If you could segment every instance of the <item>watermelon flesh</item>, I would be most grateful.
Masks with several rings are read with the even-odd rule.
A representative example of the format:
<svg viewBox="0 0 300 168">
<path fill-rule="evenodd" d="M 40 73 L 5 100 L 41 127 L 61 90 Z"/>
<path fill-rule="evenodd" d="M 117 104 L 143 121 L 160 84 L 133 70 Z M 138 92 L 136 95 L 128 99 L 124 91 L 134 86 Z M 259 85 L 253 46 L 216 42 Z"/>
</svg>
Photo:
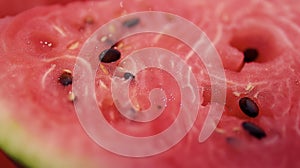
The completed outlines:
<svg viewBox="0 0 300 168">
<path fill-rule="evenodd" d="M 36 6 L 40 6 L 53 4 L 57 3 L 61 4 L 65 4 L 72 1 L 68 0 L 59 0 L 61 1 L 55 0 L 25 0 L 21 2 L 17 0 L 13 0 L 9 1 L 2 0 L 1 2 L 0 0 L 0 17 L 11 16 L 15 15 L 25 10 L 32 8 Z"/>
<path fill-rule="evenodd" d="M 283 1 L 243 2 L 232 0 L 224 1 L 190 1 L 186 2 L 170 1 L 165 2 L 155 1 L 142 2 L 136 1 L 114 1 L 76 2 L 63 6 L 58 5 L 33 8 L 14 17 L 1 18 L 0 27 L 1 44 L 0 51 L 1 75 L 0 124 L 0 146 L 8 154 L 28 167 L 160 167 L 164 168 L 175 167 L 300 167 L 298 156 L 300 149 L 300 119 L 299 110 L 300 78 L 299 45 L 297 41 L 300 37 L 299 2 L 290 0 Z M 63 86 L 57 80 L 64 70 L 73 70 L 76 59 L 85 42 L 100 26 L 117 17 L 137 11 L 150 11 L 148 10 L 173 13 L 190 20 L 205 32 L 220 54 L 226 76 L 227 91 L 225 108 L 221 119 L 212 135 L 204 143 L 199 143 L 198 138 L 209 109 L 215 102 L 211 102 L 211 89 L 209 77 L 204 64 L 194 53 L 190 54 L 191 49 L 176 39 L 166 36 L 150 33 L 129 37 L 120 41 L 116 46 L 122 54 L 122 60 L 134 51 L 146 47 L 161 47 L 176 53 L 191 67 L 198 83 L 201 106 L 195 124 L 184 138 L 172 148 L 162 153 L 153 156 L 137 158 L 118 155 L 101 147 L 90 138 L 82 127 L 75 112 L 74 103 L 81 101 L 79 96 L 72 102 L 69 97 L 73 85 Z M 110 88 L 112 77 L 120 62 L 108 64 L 100 64 L 95 77 L 96 97 L 103 116 L 114 128 L 129 135 L 142 137 L 157 134 L 169 127 L 177 116 L 182 94 L 175 80 L 167 73 L 158 69 L 152 69 L 141 72 L 130 82 L 130 94 L 135 110 L 141 111 L 151 107 L 148 98 L 151 89 L 158 87 L 163 88 L 169 101 L 162 116 L 149 123 L 131 122 L 120 114 L 113 100 Z M 238 100 L 244 96 L 250 97 L 258 104 L 260 112 L 257 118 L 249 118 L 239 109 Z M 260 140 L 248 134 L 241 126 L 242 121 L 251 121 L 265 130 L 267 136 Z M 244 63 L 243 51 L 248 48 L 258 49 L 259 55 L 254 62 Z M 122 144 L 126 146 L 133 146 L 137 144 Z"/>
</svg>

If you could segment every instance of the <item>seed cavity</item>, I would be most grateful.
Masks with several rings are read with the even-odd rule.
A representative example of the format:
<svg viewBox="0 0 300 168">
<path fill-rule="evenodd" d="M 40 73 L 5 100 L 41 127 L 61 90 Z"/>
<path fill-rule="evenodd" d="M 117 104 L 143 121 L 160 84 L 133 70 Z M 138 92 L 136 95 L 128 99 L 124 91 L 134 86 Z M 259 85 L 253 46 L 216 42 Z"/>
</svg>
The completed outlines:
<svg viewBox="0 0 300 168">
<path fill-rule="evenodd" d="M 72 74 L 69 70 L 65 70 L 60 76 L 58 80 L 60 84 L 61 83 L 63 86 L 67 86 L 72 84 L 72 80 L 73 80 Z"/>
<path fill-rule="evenodd" d="M 109 49 L 107 49 L 100 53 L 99 58 L 100 61 L 104 63 L 111 63 L 116 61 L 120 59 L 121 55 L 121 54 L 117 49 L 111 48 Z"/>
<path fill-rule="evenodd" d="M 244 97 L 239 100 L 239 106 L 243 113 L 250 117 L 254 118 L 258 116 L 259 112 L 259 109 L 256 103 L 251 99 L 247 97 Z"/>
<path fill-rule="evenodd" d="M 242 125 L 243 129 L 249 133 L 249 134 L 258 139 L 262 139 L 262 138 L 266 137 L 266 134 L 264 130 L 258 126 L 253 123 L 249 122 L 246 122 L 246 121 L 242 123 Z"/>
<path fill-rule="evenodd" d="M 244 55 L 244 62 L 252 62 L 258 57 L 259 53 L 257 49 L 253 48 L 249 48 L 245 49 L 243 53 Z"/>
<path fill-rule="evenodd" d="M 131 19 L 124 21 L 122 24 L 124 27 L 131 28 L 139 24 L 140 23 L 140 19 L 138 18 L 131 18 Z"/>
<path fill-rule="evenodd" d="M 134 79 L 135 77 L 132 73 L 128 72 L 125 72 L 124 75 L 124 79 L 126 80 L 130 79 Z"/>
</svg>

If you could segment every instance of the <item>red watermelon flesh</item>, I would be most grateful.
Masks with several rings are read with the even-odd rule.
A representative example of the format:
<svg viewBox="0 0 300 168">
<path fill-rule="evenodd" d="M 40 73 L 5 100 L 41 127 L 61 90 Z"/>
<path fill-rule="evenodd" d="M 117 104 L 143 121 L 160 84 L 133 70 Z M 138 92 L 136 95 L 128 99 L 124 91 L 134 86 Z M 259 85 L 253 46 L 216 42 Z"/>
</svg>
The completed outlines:
<svg viewBox="0 0 300 168">
<path fill-rule="evenodd" d="M 245 2 L 235 1 L 188 1 L 184 2 L 172 1 L 130 1 L 76 2 L 63 6 L 58 5 L 31 9 L 16 16 L 1 19 L 0 26 L 1 46 L 0 51 L 1 73 L 0 102 L 1 135 L 0 142 L 1 148 L 8 154 L 29 167 L 160 167 L 165 168 L 174 167 L 300 167 L 298 156 L 300 149 L 300 120 L 299 109 L 300 77 L 299 46 L 297 42 L 300 38 L 299 1 L 249 1 Z M 84 43 L 98 27 L 114 18 L 137 11 L 151 11 L 168 12 L 179 15 L 191 21 L 201 28 L 215 45 L 221 57 L 226 72 L 227 96 L 224 113 L 213 134 L 203 144 L 197 141 L 204 120 L 211 105 L 210 98 L 211 89 L 205 65 L 193 53 L 186 62 L 192 67 L 193 73 L 197 75 L 197 82 L 200 88 L 201 106 L 195 125 L 180 142 L 168 151 L 151 157 L 135 158 L 119 156 L 100 147 L 90 138 L 82 128 L 75 113 L 74 105 L 68 97 L 73 86 L 62 86 L 57 80 L 64 70 L 73 70 L 76 57 Z M 112 100 L 110 87 L 111 77 L 119 63 L 104 64 L 98 68 L 95 84 L 97 100 L 105 118 L 113 127 L 127 134 L 135 136 L 146 136 L 158 133 L 168 127 L 177 116 L 181 95 L 174 79 L 158 69 L 142 72 L 135 77 L 136 83 L 132 81 L 130 91 L 131 99 L 137 110 L 149 108 L 148 94 L 150 89 L 160 86 L 165 90 L 170 101 L 162 116 L 150 123 L 132 123 L 120 115 Z M 117 47 L 124 58 L 133 51 L 144 47 L 155 46 L 167 49 L 186 59 L 191 49 L 178 40 L 165 36 L 148 33 L 127 38 L 118 43 Z M 239 109 L 238 102 L 240 97 L 250 97 L 258 104 L 260 112 L 257 118 L 249 118 Z M 241 126 L 242 121 L 251 121 L 265 130 L 267 136 L 259 140 L 247 133 Z M 254 62 L 243 63 L 243 51 L 247 48 L 256 48 L 259 52 L 259 56 Z M 78 96 L 75 101 L 81 101 Z M 136 144 L 123 144 L 128 146 Z"/>
<path fill-rule="evenodd" d="M 9 168 L 15 168 L 16 167 L 14 163 L 2 152 L 0 154 L 0 162 L 2 167 Z"/>
<path fill-rule="evenodd" d="M 2 0 L 0 2 L 0 17 L 10 16 L 15 15 L 25 10 L 27 10 L 36 6 L 40 6 L 54 4 L 65 4 L 69 2 L 71 2 L 71 0 L 25 0 L 21 1 L 17 0 L 12 0 L 8 1 Z"/>
</svg>

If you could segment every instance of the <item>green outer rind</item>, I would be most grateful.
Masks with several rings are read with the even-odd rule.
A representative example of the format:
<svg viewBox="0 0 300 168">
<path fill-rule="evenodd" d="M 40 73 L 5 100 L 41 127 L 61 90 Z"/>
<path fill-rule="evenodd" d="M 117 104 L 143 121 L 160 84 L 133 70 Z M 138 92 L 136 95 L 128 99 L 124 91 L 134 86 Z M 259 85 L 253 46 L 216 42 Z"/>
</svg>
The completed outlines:
<svg viewBox="0 0 300 168">
<path fill-rule="evenodd" d="M 0 99 L 0 148 L 4 150 L 6 154 L 14 157 L 12 158 L 16 160 L 27 167 L 34 168 L 82 168 L 98 167 L 91 162 L 93 161 L 88 161 L 88 158 L 77 156 L 67 155 L 62 152 L 62 150 L 59 150 L 50 146 L 46 146 L 41 143 L 38 138 L 33 138 L 34 136 L 27 131 L 17 122 L 13 118 L 10 114 L 13 110 L 12 106 L 8 103 Z M 41 151 L 40 147 L 44 147 Z M 43 151 L 48 151 L 44 153 Z"/>
</svg>

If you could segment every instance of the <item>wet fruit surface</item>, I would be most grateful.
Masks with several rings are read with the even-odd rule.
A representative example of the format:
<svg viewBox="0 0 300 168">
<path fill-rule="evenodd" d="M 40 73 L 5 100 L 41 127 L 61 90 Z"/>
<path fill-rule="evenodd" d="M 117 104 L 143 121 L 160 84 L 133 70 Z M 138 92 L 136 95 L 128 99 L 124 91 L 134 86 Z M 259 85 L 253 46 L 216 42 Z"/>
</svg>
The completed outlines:
<svg viewBox="0 0 300 168">
<path fill-rule="evenodd" d="M 299 32 L 300 28 L 298 1 L 252 1 L 242 2 L 233 0 L 225 1 L 143 1 L 114 1 L 76 2 L 63 6 L 59 5 L 35 8 L 13 17 L 1 19 L 0 24 L 0 67 L 1 73 L 0 96 L 0 146 L 8 154 L 16 158 L 29 167 L 143 167 L 179 168 L 208 167 L 299 167 L 300 163 L 298 158 L 300 134 L 299 96 L 300 92 Z M 92 140 L 81 127 L 74 109 L 74 101 L 83 101 L 83 97 L 79 97 L 72 90 L 72 72 L 78 54 L 84 43 L 98 27 L 115 18 L 128 13 L 145 10 L 170 12 L 186 18 L 204 30 L 220 54 L 226 72 L 227 96 L 224 112 L 220 122 L 216 122 L 217 128 L 209 139 L 201 144 L 198 140 L 199 134 L 210 107 L 219 102 L 211 102 L 211 91 L 210 80 L 202 60 L 198 58 L 190 48 L 179 40 L 160 34 L 150 33 L 140 34 L 116 41 L 108 34 L 98 36 L 98 40 L 107 43 L 112 51 L 117 51 L 121 54 L 112 54 L 114 59 L 101 63 L 98 55 L 93 59 L 99 64 L 93 84 L 98 105 L 105 119 L 113 128 L 132 136 L 147 136 L 159 133 L 172 124 L 178 115 L 178 110 L 181 105 L 180 97 L 187 92 L 181 93 L 176 81 L 168 72 L 153 68 L 134 74 L 130 71 L 123 71 L 119 63 L 134 51 L 147 47 L 158 47 L 167 49 L 175 53 L 191 67 L 191 71 L 195 74 L 201 99 L 201 104 L 195 124 L 186 136 L 173 148 L 163 153 L 148 158 L 132 158 L 120 156 L 103 149 Z M 116 69 L 121 72 L 117 76 L 120 81 L 129 83 L 129 95 L 132 105 L 131 114 L 142 112 L 150 106 L 149 95 L 153 88 L 161 88 L 165 91 L 167 106 L 157 106 L 157 110 L 164 110 L 163 115 L 151 123 L 142 123 L 131 121 L 119 113 L 115 102 L 112 97 L 111 82 Z M 150 21 L 134 18 L 121 23 L 122 30 L 135 29 Z M 245 97 L 252 98 L 241 104 L 252 107 L 250 111 L 240 107 L 239 101 Z M 109 30 L 115 32 L 116 27 L 111 26 Z M 84 64 L 87 60 L 78 60 Z M 254 157 L 249 161 L 249 155 Z M 178 69 L 178 75 L 182 74 Z M 135 144 L 123 144 L 129 146 Z"/>
</svg>

